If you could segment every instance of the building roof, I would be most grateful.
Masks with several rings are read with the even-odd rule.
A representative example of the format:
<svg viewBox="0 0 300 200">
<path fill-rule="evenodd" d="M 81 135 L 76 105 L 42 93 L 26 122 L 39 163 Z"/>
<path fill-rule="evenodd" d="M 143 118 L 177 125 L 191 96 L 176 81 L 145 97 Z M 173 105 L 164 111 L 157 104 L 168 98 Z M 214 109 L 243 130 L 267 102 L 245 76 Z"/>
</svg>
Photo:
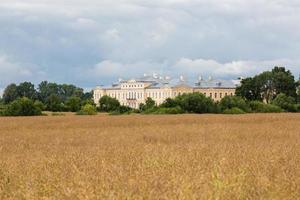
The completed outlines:
<svg viewBox="0 0 300 200">
<path fill-rule="evenodd" d="M 170 78 L 172 77 L 165 77 L 159 76 L 154 74 L 153 76 L 143 75 L 145 76 L 136 79 L 122 80 L 118 80 L 120 81 L 111 85 L 113 86 L 101 87 L 101 89 L 106 89 L 110 90 L 117 89 L 121 89 L 121 84 L 124 83 L 132 82 L 133 81 L 139 83 L 148 83 L 151 85 L 146 88 L 150 89 L 169 88 L 170 88 L 182 86 L 194 88 L 235 88 L 240 84 L 240 80 L 223 80 L 219 79 L 213 80 L 215 79 L 210 78 L 207 80 L 203 80 L 202 78 L 194 83 L 191 82 L 185 79 L 181 76 L 182 77 L 175 79 Z"/>
</svg>

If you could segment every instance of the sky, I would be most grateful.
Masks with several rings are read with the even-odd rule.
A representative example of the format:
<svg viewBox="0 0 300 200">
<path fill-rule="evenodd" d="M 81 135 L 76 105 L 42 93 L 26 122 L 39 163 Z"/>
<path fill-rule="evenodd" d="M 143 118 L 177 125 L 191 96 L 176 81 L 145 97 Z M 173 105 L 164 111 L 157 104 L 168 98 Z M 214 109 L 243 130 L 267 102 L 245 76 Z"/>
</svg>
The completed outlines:
<svg viewBox="0 0 300 200">
<path fill-rule="evenodd" d="M 140 76 L 144 74 L 158 73 L 175 77 L 183 75 L 189 79 L 195 79 L 200 75 L 204 77 L 212 76 L 217 78 L 228 79 L 251 76 L 266 70 L 270 70 L 274 66 L 286 66 L 298 79 L 300 72 L 300 0 L 142 0 L 0 0 L 0 94 L 7 84 L 14 82 L 30 81 L 36 84 L 43 80 L 54 81 L 60 83 L 70 83 L 85 88 L 92 88 L 97 85 L 107 85 L 121 78 L 131 78 Z"/>
</svg>

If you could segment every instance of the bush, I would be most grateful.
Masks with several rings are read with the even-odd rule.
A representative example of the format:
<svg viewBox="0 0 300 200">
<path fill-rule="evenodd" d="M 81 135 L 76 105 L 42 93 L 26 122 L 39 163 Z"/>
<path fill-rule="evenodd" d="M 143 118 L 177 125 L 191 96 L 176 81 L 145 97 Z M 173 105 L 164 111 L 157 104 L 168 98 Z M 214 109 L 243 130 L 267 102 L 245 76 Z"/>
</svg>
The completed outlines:
<svg viewBox="0 0 300 200">
<path fill-rule="evenodd" d="M 87 105 L 82 106 L 81 110 L 77 112 L 77 115 L 96 115 L 97 113 L 96 107 L 95 106 L 90 104 L 85 104 Z"/>
<path fill-rule="evenodd" d="M 208 98 L 202 94 L 198 93 L 191 93 L 189 94 L 184 94 L 179 96 L 175 98 L 175 100 L 180 107 L 181 107 L 183 111 L 190 113 L 211 113 L 215 112 L 215 105 L 212 99 L 210 98 Z"/>
<path fill-rule="evenodd" d="M 42 115 L 41 109 L 37 106 L 35 105 L 33 101 L 25 97 L 18 99 L 9 104 L 5 109 L 3 114 L 6 116 L 31 116 Z"/>
<path fill-rule="evenodd" d="M 178 107 L 165 108 L 161 108 L 155 109 L 157 110 L 152 113 L 154 114 L 181 114 L 185 112 L 180 108 L 182 107 L 176 106 Z"/>
<path fill-rule="evenodd" d="M 249 104 L 250 107 L 253 112 L 264 113 L 276 113 L 283 112 L 283 110 L 279 107 L 275 105 L 270 104 L 266 104 L 262 102 L 258 101 L 251 101 Z"/>
<path fill-rule="evenodd" d="M 225 109 L 223 112 L 223 114 L 245 114 L 246 112 L 239 108 L 235 107 L 232 108 L 228 109 Z"/>
<path fill-rule="evenodd" d="M 295 104 L 295 108 L 297 112 L 300 112 L 300 104 Z"/>
<path fill-rule="evenodd" d="M 295 105 L 295 99 L 292 97 L 288 96 L 285 94 L 282 93 L 278 95 L 277 96 L 272 102 L 272 104 L 273 104 L 280 107 L 281 108 L 287 111 L 292 112 L 296 112 L 297 110 L 296 106 Z"/>
<path fill-rule="evenodd" d="M 127 114 L 131 114 L 132 110 L 133 109 L 127 106 L 120 106 L 118 109 L 111 112 L 110 111 L 110 115 L 116 115 Z"/>
<path fill-rule="evenodd" d="M 226 96 L 220 101 L 219 105 L 221 110 L 223 111 L 228 109 L 237 108 L 238 108 L 244 111 L 245 112 L 249 112 L 249 108 L 247 104 L 243 98 L 236 96 Z"/>
</svg>

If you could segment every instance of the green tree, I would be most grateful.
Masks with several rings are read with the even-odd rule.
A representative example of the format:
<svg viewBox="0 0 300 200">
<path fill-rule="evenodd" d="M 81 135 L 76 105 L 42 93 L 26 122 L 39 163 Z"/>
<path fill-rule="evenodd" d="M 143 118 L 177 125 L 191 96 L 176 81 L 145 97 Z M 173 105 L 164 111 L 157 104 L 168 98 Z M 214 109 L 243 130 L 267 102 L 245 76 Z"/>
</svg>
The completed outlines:
<svg viewBox="0 0 300 200">
<path fill-rule="evenodd" d="M 300 76 L 299 79 L 296 84 L 297 90 L 296 88 L 297 98 L 297 102 L 300 103 Z"/>
<path fill-rule="evenodd" d="M 65 105 L 66 105 L 68 110 L 72 112 L 76 112 L 80 110 L 81 108 L 81 99 L 79 97 L 73 96 L 71 97 L 69 97 L 66 101 Z"/>
<path fill-rule="evenodd" d="M 239 96 L 243 97 L 248 100 L 250 101 L 257 100 L 262 101 L 262 99 L 259 85 L 257 79 L 259 78 L 255 77 L 253 78 L 249 77 L 251 78 L 246 78 L 241 81 L 241 85 L 240 86 L 236 88 L 236 95 Z"/>
<path fill-rule="evenodd" d="M 193 113 L 210 113 L 215 112 L 215 109 L 213 100 L 210 98 L 205 97 L 203 94 L 199 93 L 191 93 L 189 94 L 184 94 L 176 97 L 175 100 L 180 107 L 186 112 Z"/>
<path fill-rule="evenodd" d="M 275 88 L 275 92 L 276 96 L 281 93 L 283 93 L 287 95 L 295 98 L 296 96 L 296 86 L 295 79 L 291 72 L 283 67 L 274 67 L 274 69 L 272 70 L 274 86 Z"/>
<path fill-rule="evenodd" d="M 160 107 L 167 108 L 173 108 L 179 105 L 177 103 L 175 100 L 171 98 L 167 98 L 160 106 Z"/>
<path fill-rule="evenodd" d="M 296 86 L 295 82 L 294 77 L 291 72 L 283 67 L 274 67 L 272 71 L 267 71 L 260 74 L 252 78 L 247 78 L 241 81 L 241 86 L 238 87 L 236 91 L 237 96 L 240 96 L 250 101 L 256 100 L 263 101 L 270 103 L 278 94 L 283 93 L 287 94 L 289 96 L 296 97 Z"/>
<path fill-rule="evenodd" d="M 47 98 L 46 103 L 46 109 L 49 111 L 58 112 L 63 110 L 63 107 L 62 102 L 58 96 L 54 94 L 52 94 Z"/>
<path fill-rule="evenodd" d="M 41 109 L 34 104 L 33 100 L 30 99 L 26 97 L 24 97 L 14 101 L 9 104 L 4 112 L 5 115 L 8 116 L 31 116 L 40 115 L 42 114 Z"/>
<path fill-rule="evenodd" d="M 120 106 L 120 104 L 118 100 L 117 99 L 104 95 L 106 96 L 101 97 L 99 101 L 100 109 L 102 111 L 107 112 L 116 111 Z"/>
<path fill-rule="evenodd" d="M 7 104 L 17 99 L 18 97 L 19 99 L 18 89 L 17 85 L 13 83 L 13 84 L 8 85 L 4 91 L 3 96 L 3 100 L 5 104 Z"/>
<path fill-rule="evenodd" d="M 20 97 L 26 97 L 30 99 L 35 100 L 37 96 L 37 92 L 36 92 L 34 84 L 33 84 L 30 82 L 22 82 L 24 83 L 20 83 L 17 87 L 17 90 Z"/>
<path fill-rule="evenodd" d="M 146 104 L 142 103 L 139 105 L 139 109 L 142 111 L 151 110 L 149 109 L 154 109 L 156 105 L 155 101 L 150 97 L 148 97 L 145 102 L 145 103 Z"/>
<path fill-rule="evenodd" d="M 245 112 L 249 112 L 249 108 L 247 104 L 244 99 L 238 96 L 226 96 L 220 101 L 219 105 L 222 111 L 226 110 L 227 109 L 238 108 L 244 111 Z"/>
<path fill-rule="evenodd" d="M 281 108 L 285 110 L 290 112 L 294 112 L 298 110 L 297 109 L 295 106 L 295 99 L 292 97 L 285 95 L 287 94 L 282 93 L 278 95 L 277 96 L 272 102 L 272 104 L 273 104 L 280 107 Z"/>
</svg>

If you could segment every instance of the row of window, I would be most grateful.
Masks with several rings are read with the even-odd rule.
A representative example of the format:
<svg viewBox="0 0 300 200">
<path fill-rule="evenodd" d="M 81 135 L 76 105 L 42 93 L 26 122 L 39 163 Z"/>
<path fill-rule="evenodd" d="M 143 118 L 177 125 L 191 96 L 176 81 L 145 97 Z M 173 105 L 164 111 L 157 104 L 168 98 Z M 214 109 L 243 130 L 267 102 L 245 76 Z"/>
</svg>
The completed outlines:
<svg viewBox="0 0 300 200">
<path fill-rule="evenodd" d="M 119 99 L 144 99 L 144 94 L 141 92 L 132 92 L 122 93 L 118 93 L 114 92 L 116 93 L 108 93 L 108 96 Z M 155 99 L 167 98 L 172 97 L 172 93 L 170 92 L 147 92 L 145 97 L 149 97 Z M 209 93 L 209 96 L 210 97 L 216 99 L 219 97 L 220 99 L 223 98 L 223 93 L 214 93 L 214 95 L 213 97 L 213 93 Z M 99 99 L 101 98 L 101 94 L 98 94 L 96 92 L 94 97 L 97 99 Z M 174 96 L 180 95 L 183 93 L 179 92 L 177 92 L 179 93 L 174 92 Z M 229 93 L 224 93 L 224 96 L 229 96 L 227 95 L 233 96 L 233 93 L 227 94 Z M 208 95 L 207 93 L 202 93 L 206 96 Z"/>
<path fill-rule="evenodd" d="M 132 88 L 143 87 L 143 85 L 141 84 L 136 84 L 134 85 L 122 85 L 123 88 Z"/>
</svg>

